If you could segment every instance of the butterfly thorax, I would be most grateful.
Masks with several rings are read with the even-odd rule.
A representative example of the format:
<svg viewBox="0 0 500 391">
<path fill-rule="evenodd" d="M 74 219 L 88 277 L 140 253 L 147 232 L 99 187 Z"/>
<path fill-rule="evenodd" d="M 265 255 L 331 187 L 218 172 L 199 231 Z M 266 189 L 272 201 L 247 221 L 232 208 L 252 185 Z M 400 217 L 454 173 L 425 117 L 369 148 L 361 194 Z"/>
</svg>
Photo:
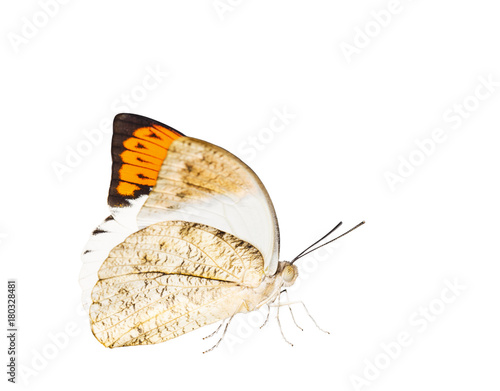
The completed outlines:
<svg viewBox="0 0 500 391">
<path fill-rule="evenodd" d="M 277 298 L 282 289 L 291 286 L 295 281 L 298 276 L 298 271 L 295 265 L 285 261 L 279 261 L 275 275 L 269 276 L 265 276 L 259 286 L 254 288 L 249 288 L 243 293 L 245 305 L 241 312 L 249 312 L 257 309 L 267 304 L 273 303 Z"/>
</svg>

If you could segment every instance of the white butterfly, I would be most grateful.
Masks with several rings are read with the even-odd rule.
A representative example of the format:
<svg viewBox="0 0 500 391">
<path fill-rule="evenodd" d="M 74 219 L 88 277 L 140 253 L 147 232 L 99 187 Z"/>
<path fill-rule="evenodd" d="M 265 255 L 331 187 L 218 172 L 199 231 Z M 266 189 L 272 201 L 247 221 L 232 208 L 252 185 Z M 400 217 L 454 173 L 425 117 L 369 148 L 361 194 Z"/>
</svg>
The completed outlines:
<svg viewBox="0 0 500 391">
<path fill-rule="evenodd" d="M 120 114 L 115 117 L 112 147 L 113 166 L 108 202 L 112 213 L 93 233 L 82 255 L 83 265 L 80 277 L 84 306 L 89 308 L 92 331 L 100 343 L 109 348 L 160 343 L 206 325 L 257 309 L 276 300 L 282 289 L 294 283 L 299 273 L 293 261 L 313 250 L 306 249 L 291 262 L 279 261 L 279 228 L 274 208 L 265 188 L 255 173 L 239 159 L 224 149 L 203 141 L 185 136 L 171 127 L 138 115 Z"/>
</svg>

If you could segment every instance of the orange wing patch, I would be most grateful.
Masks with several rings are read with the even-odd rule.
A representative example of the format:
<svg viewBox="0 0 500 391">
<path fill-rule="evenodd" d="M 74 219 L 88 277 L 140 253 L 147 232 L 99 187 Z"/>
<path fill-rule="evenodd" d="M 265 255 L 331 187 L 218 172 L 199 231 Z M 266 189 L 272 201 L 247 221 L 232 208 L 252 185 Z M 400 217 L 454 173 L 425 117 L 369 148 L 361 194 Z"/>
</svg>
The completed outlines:
<svg viewBox="0 0 500 391">
<path fill-rule="evenodd" d="M 122 158 L 123 163 L 149 168 L 155 170 L 159 170 L 162 164 L 162 160 L 151 156 L 146 156 L 138 152 L 133 151 L 129 150 L 126 150 L 120 154 L 121 160 Z"/>
<path fill-rule="evenodd" d="M 119 183 L 116 190 L 120 194 L 124 196 L 133 196 L 135 191 L 141 190 L 140 189 L 140 187 L 131 183 L 125 182 L 119 182 Z"/>
<path fill-rule="evenodd" d="M 167 155 L 170 145 L 177 139 L 185 135 L 168 126 L 141 116 L 130 114 L 120 114 L 115 117 L 113 128 L 112 155 L 113 159 L 112 176 L 108 200 L 108 204 L 113 207 L 125 207 L 130 205 L 130 200 L 149 193 L 155 184 L 163 161 Z"/>
</svg>

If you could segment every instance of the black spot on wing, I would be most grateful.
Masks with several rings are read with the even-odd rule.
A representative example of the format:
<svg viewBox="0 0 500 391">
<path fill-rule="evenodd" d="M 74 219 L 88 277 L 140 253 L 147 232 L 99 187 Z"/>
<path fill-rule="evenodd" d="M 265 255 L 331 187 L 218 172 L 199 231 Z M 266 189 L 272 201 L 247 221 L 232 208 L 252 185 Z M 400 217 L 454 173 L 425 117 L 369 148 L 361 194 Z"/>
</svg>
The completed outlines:
<svg viewBox="0 0 500 391">
<path fill-rule="evenodd" d="M 161 139 L 158 135 L 153 132 L 151 132 L 148 136 L 148 137 L 157 139 L 161 140 Z"/>
</svg>

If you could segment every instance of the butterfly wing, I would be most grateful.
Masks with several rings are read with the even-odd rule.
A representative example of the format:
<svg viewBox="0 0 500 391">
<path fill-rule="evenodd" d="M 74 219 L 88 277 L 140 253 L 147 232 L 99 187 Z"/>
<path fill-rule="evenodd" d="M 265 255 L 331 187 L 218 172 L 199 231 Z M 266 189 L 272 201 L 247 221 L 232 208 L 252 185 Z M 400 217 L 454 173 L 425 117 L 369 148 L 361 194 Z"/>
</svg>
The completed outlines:
<svg viewBox="0 0 500 391">
<path fill-rule="evenodd" d="M 264 261 L 259 251 L 252 245 L 230 234 L 205 225 L 180 221 L 167 221 L 154 224 L 129 236 L 125 241 L 114 248 L 99 270 L 99 280 L 92 292 L 93 303 L 90 308 L 90 316 L 94 335 L 105 347 L 117 347 L 159 343 L 171 339 L 198 328 L 232 316 L 236 313 L 252 310 L 245 301 L 249 293 L 260 284 L 264 275 Z"/>
<path fill-rule="evenodd" d="M 111 213 L 93 232 L 83 251 L 82 258 L 82 267 L 80 273 L 79 280 L 82 291 L 82 301 L 84 308 L 88 308 L 91 302 L 90 293 L 96 282 L 99 268 L 113 247 L 120 243 L 129 235 L 138 230 L 136 219 L 137 215 L 154 185 L 159 171 L 170 146 L 174 140 L 183 137 L 182 133 L 166 125 L 142 116 L 130 114 L 119 114 L 114 118 L 113 127 L 112 152 L 112 169 L 111 180 L 108 197 L 108 203 Z"/>
<path fill-rule="evenodd" d="M 112 176 L 108 198 L 111 215 L 94 232 L 86 246 L 82 257 L 83 265 L 80 277 L 83 304 L 87 308 L 91 301 L 89 293 L 97 280 L 97 271 L 111 249 L 132 233 L 139 229 L 160 221 L 180 220 L 205 224 L 233 234 L 256 247 L 263 255 L 265 275 L 273 275 L 276 270 L 279 254 L 279 228 L 273 205 L 265 188 L 255 173 L 239 159 L 227 151 L 212 144 L 186 136 L 171 127 L 145 117 L 131 114 L 120 114 L 115 117 L 113 128 L 112 155 L 113 159 Z"/>
<path fill-rule="evenodd" d="M 121 224 L 127 227 L 136 228 L 136 218 L 140 209 L 156 182 L 159 171 L 172 143 L 185 136 L 169 126 L 142 116 L 130 114 L 120 114 L 115 117 L 113 124 L 112 155 L 113 162 L 112 167 L 112 175 L 108 197 L 108 203 L 113 217 Z"/>
<path fill-rule="evenodd" d="M 82 291 L 82 302 L 85 309 L 88 309 L 91 302 L 91 291 L 98 279 L 98 271 L 100 267 L 112 248 L 120 243 L 133 231 L 117 222 L 112 216 L 108 216 L 93 232 L 86 245 L 82 255 L 82 265 L 79 277 L 79 281 Z"/>
<path fill-rule="evenodd" d="M 274 208 L 265 187 L 254 172 L 239 159 L 224 149 L 198 139 L 184 137 L 173 142 L 158 174 L 157 181 L 140 211 L 137 221 L 141 228 L 160 221 L 171 220 L 181 220 L 205 224 L 233 234 L 239 238 L 252 244 L 263 254 L 265 274 L 270 276 L 275 273 L 279 256 L 279 228 Z"/>
</svg>

